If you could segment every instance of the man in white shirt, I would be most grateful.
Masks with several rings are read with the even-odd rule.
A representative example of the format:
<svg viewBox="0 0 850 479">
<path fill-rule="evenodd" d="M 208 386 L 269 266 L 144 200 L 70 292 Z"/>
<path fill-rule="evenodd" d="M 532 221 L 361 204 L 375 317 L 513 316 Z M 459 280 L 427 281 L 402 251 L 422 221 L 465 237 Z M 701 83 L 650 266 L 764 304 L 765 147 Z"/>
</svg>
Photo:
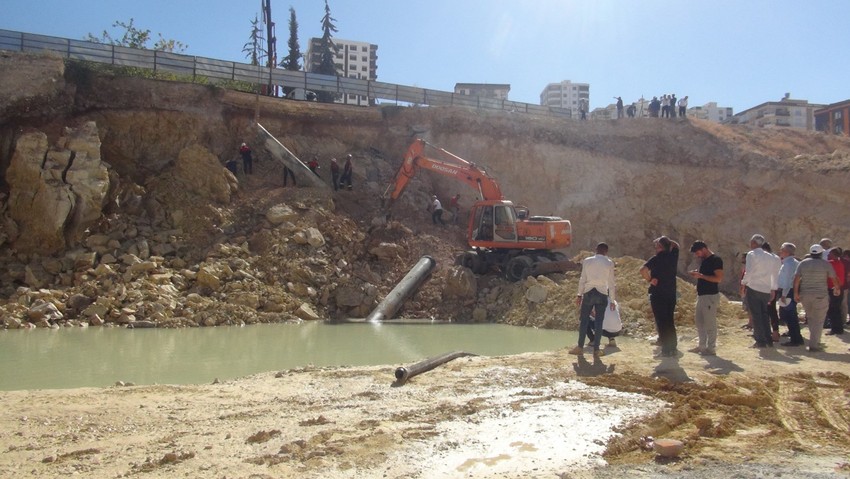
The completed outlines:
<svg viewBox="0 0 850 479">
<path fill-rule="evenodd" d="M 605 317 L 605 309 L 609 302 L 612 310 L 616 308 L 615 300 L 616 293 L 613 261 L 607 257 L 608 247 L 607 243 L 599 243 L 596 248 L 596 254 L 583 260 L 576 303 L 580 308 L 580 319 L 578 345 L 568 352 L 577 355 L 583 354 L 583 350 L 587 327 L 590 320 L 591 310 L 595 310 L 595 318 L 600 319 Z M 593 343 L 594 356 L 597 357 L 603 354 L 600 350 L 600 341 L 602 336 L 603 320 L 594 321 L 595 333 Z"/>
<path fill-rule="evenodd" d="M 750 241 L 751 250 L 746 256 L 746 263 L 744 276 L 741 281 L 741 294 L 753 319 L 753 335 L 755 339 L 754 347 L 761 348 L 773 346 L 768 305 L 774 298 L 778 284 L 778 275 L 781 263 L 778 257 L 762 249 L 765 239 L 761 234 L 754 234 Z"/>
</svg>

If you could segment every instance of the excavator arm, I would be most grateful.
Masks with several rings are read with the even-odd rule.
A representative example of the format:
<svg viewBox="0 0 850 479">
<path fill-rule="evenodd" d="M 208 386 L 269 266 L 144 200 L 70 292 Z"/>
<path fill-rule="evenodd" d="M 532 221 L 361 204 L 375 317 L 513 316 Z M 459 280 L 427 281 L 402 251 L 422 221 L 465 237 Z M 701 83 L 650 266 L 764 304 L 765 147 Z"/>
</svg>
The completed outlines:
<svg viewBox="0 0 850 479">
<path fill-rule="evenodd" d="M 400 197 L 410 181 L 417 173 L 420 168 L 445 176 L 452 177 L 466 184 L 477 191 L 483 200 L 504 200 L 502 193 L 496 180 L 474 164 L 467 161 L 443 149 L 429 144 L 423 140 L 417 138 L 409 147 L 404 157 L 403 162 L 396 175 L 394 181 L 390 186 L 385 194 L 385 198 L 391 202 Z M 424 153 L 426 146 L 438 152 L 441 158 L 431 158 Z"/>
</svg>

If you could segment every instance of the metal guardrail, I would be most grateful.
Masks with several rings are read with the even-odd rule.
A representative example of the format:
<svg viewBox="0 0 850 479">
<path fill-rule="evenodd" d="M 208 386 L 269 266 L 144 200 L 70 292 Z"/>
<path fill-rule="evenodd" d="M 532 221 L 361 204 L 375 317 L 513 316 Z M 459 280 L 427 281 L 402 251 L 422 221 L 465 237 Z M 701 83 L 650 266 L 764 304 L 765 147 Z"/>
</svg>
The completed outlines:
<svg viewBox="0 0 850 479">
<path fill-rule="evenodd" d="M 0 29 L 0 50 L 5 50 L 30 53 L 49 52 L 58 54 L 65 58 L 121 66 L 141 68 L 187 76 L 193 79 L 205 78 L 214 81 L 238 81 L 255 84 L 302 88 L 306 90 L 330 92 L 342 95 L 349 94 L 403 103 L 434 106 L 456 106 L 544 115 L 571 118 L 571 110 L 512 101 L 460 94 L 368 80 L 257 66 L 247 64 L 145 49 L 139 49 Z"/>
</svg>

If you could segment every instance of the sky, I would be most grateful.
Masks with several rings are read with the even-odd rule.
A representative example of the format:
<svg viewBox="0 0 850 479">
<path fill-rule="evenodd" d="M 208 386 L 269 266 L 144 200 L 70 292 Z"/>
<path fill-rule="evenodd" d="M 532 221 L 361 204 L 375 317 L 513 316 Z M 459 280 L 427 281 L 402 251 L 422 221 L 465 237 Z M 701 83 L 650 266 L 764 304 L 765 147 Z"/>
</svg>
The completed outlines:
<svg viewBox="0 0 850 479">
<path fill-rule="evenodd" d="M 337 27 L 336 38 L 378 44 L 378 81 L 453 92 L 455 83 L 488 83 L 511 84 L 509 100 L 538 104 L 545 85 L 566 80 L 590 85 L 590 109 L 608 106 L 619 95 L 626 103 L 673 92 L 680 98 L 688 94 L 690 107 L 713 102 L 738 112 L 785 96 L 823 105 L 850 99 L 850 51 L 846 26 L 850 16 L 850 1 L 844 0 L 440 0 L 328 0 Z M 189 45 L 184 54 L 247 63 L 242 49 L 249 38 L 252 20 L 261 14 L 258 0 L 1 0 L 0 29 L 78 39 L 107 30 L 115 37 L 122 32 L 111 24 L 133 20 L 136 27 Z M 300 48 L 305 52 L 310 37 L 320 37 L 324 0 L 271 0 L 272 18 L 275 23 L 279 58 L 286 55 L 289 32 L 289 7 L 296 11 Z"/>
</svg>

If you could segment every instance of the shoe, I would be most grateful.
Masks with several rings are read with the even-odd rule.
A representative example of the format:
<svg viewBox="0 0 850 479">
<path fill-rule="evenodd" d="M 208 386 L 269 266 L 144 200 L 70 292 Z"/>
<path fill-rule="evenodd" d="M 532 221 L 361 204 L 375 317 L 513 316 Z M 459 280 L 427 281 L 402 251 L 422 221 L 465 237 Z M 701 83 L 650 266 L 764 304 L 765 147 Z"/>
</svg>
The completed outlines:
<svg viewBox="0 0 850 479">
<path fill-rule="evenodd" d="M 616 348 L 617 346 L 616 340 L 612 339 L 608 341 L 607 347 L 609 347 Z"/>
<path fill-rule="evenodd" d="M 579 346 L 577 346 L 569 350 L 569 354 L 576 355 L 582 355 L 583 353 L 583 347 Z"/>
<path fill-rule="evenodd" d="M 670 351 L 662 352 L 662 356 L 665 357 L 676 357 L 681 353 L 677 350 L 674 350 Z"/>
<path fill-rule="evenodd" d="M 713 350 L 708 349 L 701 351 L 699 354 L 702 356 L 716 356 L 716 352 Z"/>
<path fill-rule="evenodd" d="M 817 353 L 824 352 L 824 349 L 819 347 L 808 347 L 807 350 L 812 353 Z"/>
<path fill-rule="evenodd" d="M 833 331 L 829 331 L 824 334 L 828 336 L 837 335 L 843 335 L 844 331 L 837 331 L 839 332 Z"/>
<path fill-rule="evenodd" d="M 696 347 L 689 349 L 688 348 L 688 352 L 695 353 L 699 354 L 703 352 L 703 350 L 702 348 L 697 346 L 698 347 Z"/>
<path fill-rule="evenodd" d="M 754 329 L 753 328 L 753 326 L 749 324 L 746 324 L 741 326 L 741 329 L 750 330 Z"/>
<path fill-rule="evenodd" d="M 597 358 L 605 355 L 604 350 L 594 350 L 593 354 L 595 358 Z"/>
<path fill-rule="evenodd" d="M 792 347 L 801 346 L 805 343 L 801 342 L 793 341 L 787 341 L 782 343 L 781 342 L 781 346 L 788 347 Z"/>
</svg>

